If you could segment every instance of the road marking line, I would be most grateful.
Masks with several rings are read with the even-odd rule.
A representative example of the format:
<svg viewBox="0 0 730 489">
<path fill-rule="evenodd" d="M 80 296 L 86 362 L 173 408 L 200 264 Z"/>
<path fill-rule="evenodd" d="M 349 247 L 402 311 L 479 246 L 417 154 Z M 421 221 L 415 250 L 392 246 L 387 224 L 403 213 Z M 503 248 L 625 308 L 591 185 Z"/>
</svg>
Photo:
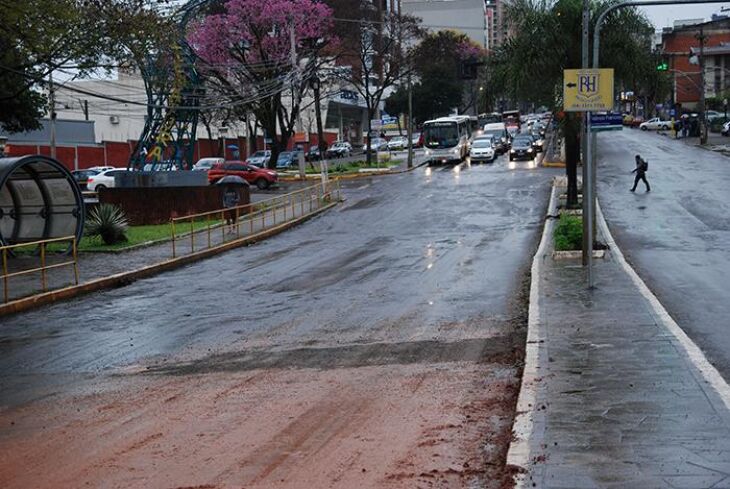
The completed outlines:
<svg viewBox="0 0 730 489">
<path fill-rule="evenodd" d="M 599 203 L 596 207 L 599 225 L 609 248 L 618 261 L 640 291 L 644 298 L 648 301 L 663 324 L 673 335 L 683 348 L 689 359 L 694 366 L 701 373 L 703 377 L 713 388 L 725 404 L 726 408 L 730 410 L 730 387 L 718 371 L 707 359 L 702 351 L 674 320 L 656 297 L 627 261 L 611 234 Z"/>
<path fill-rule="evenodd" d="M 537 390 L 536 386 L 539 376 L 540 361 L 539 357 L 540 351 L 544 346 L 541 342 L 544 335 L 541 330 L 539 298 L 541 265 L 546 256 L 546 248 L 551 238 L 555 220 L 551 218 L 557 212 L 557 200 L 558 186 L 556 180 L 553 180 L 552 188 L 541 239 L 531 265 L 531 279 L 529 299 L 528 326 L 524 366 L 514 422 L 512 427 L 513 437 L 507 455 L 506 463 L 513 466 L 525 468 L 529 465 L 531 452 L 530 440 L 535 432 L 535 416 L 537 412 Z M 515 488 L 527 487 L 526 474 L 515 474 Z"/>
</svg>

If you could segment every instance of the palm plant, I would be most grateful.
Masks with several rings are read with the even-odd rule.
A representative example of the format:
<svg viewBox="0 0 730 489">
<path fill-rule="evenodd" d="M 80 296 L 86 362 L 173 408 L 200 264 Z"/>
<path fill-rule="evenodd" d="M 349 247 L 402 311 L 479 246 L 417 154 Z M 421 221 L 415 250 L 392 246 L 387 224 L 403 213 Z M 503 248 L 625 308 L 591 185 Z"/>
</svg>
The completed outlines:
<svg viewBox="0 0 730 489">
<path fill-rule="evenodd" d="M 85 234 L 92 237 L 99 236 L 106 245 L 110 245 L 127 241 L 126 233 L 128 226 L 128 221 L 122 209 L 115 205 L 111 204 L 101 204 L 91 211 L 86 223 Z"/>
</svg>

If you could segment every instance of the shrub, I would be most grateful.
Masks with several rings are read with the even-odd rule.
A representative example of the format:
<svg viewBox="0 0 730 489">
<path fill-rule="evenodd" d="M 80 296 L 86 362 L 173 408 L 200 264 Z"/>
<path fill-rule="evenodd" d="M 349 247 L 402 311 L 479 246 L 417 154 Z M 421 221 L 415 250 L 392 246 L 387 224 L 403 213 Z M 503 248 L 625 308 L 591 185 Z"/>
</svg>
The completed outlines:
<svg viewBox="0 0 730 489">
<path fill-rule="evenodd" d="M 560 218 L 554 232 L 555 249 L 558 251 L 571 250 L 578 250 L 582 249 L 582 221 L 581 217 L 564 214 L 561 214 Z"/>
<path fill-rule="evenodd" d="M 106 245 L 112 245 L 121 242 L 127 242 L 126 232 L 128 227 L 128 222 L 124 213 L 120 208 L 112 204 L 101 204 L 92 210 L 86 222 L 85 235 L 92 237 L 99 236 Z"/>
</svg>

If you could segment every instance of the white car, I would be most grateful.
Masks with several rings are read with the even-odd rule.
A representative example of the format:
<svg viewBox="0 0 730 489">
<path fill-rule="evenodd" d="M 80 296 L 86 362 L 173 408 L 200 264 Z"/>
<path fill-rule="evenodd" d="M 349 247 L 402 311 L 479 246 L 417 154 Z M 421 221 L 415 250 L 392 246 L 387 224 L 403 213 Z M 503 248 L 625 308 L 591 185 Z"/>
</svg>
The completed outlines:
<svg viewBox="0 0 730 489">
<path fill-rule="evenodd" d="M 209 157 L 207 158 L 203 158 L 199 160 L 195 164 L 192 169 L 194 171 L 206 171 L 206 172 L 210 170 L 214 164 L 221 163 L 221 164 L 225 162 L 225 159 L 221 157 Z"/>
<path fill-rule="evenodd" d="M 472 142 L 469 155 L 472 162 L 483 161 L 493 162 L 496 156 L 496 150 L 493 137 L 479 137 Z"/>
<path fill-rule="evenodd" d="M 671 121 L 662 120 L 659 118 L 653 118 L 640 124 L 639 127 L 642 130 L 668 130 L 673 126 Z"/>
<path fill-rule="evenodd" d="M 724 136 L 729 136 L 730 134 L 730 121 L 728 121 L 724 123 L 722 127 L 721 134 Z"/>
<path fill-rule="evenodd" d="M 265 167 L 268 163 L 271 157 L 271 150 L 262 150 L 256 152 L 247 159 L 246 162 L 248 164 L 260 167 Z"/>
<path fill-rule="evenodd" d="M 391 138 L 388 142 L 388 149 L 392 151 L 406 149 L 408 146 L 408 138 L 404 136 L 398 136 Z"/>
<path fill-rule="evenodd" d="M 98 172 L 102 172 L 108 170 L 115 169 L 115 167 L 111 166 L 96 166 L 88 168 L 88 170 L 93 170 Z"/>
<path fill-rule="evenodd" d="M 89 177 L 87 184 L 87 189 L 92 192 L 97 192 L 102 189 L 107 188 L 115 188 L 115 175 L 128 171 L 126 169 L 114 168 L 112 169 L 106 170 L 96 175 Z"/>
</svg>

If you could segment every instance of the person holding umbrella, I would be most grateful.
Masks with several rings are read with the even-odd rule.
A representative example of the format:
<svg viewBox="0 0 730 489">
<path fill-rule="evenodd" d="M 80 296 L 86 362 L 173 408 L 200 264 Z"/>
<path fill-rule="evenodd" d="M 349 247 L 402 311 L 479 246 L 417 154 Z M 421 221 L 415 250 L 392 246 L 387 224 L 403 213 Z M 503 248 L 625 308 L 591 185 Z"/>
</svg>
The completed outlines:
<svg viewBox="0 0 730 489">
<path fill-rule="evenodd" d="M 243 178 L 233 175 L 229 175 L 220 179 L 217 183 L 217 185 L 224 185 L 223 202 L 224 209 L 228 209 L 224 212 L 225 218 L 225 225 L 230 226 L 228 233 L 233 235 L 237 218 L 236 208 L 240 202 L 240 198 L 239 187 L 244 186 L 248 186 L 248 184 Z"/>
</svg>

